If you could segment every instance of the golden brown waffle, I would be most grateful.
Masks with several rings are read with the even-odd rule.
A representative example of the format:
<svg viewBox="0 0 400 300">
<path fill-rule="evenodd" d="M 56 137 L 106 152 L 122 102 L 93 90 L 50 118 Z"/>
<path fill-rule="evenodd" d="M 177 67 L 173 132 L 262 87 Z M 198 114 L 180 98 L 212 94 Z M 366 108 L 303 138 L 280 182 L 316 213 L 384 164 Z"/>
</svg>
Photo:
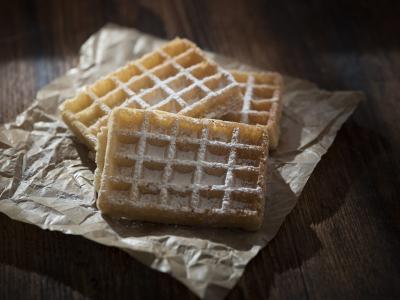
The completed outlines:
<svg viewBox="0 0 400 300">
<path fill-rule="evenodd" d="M 184 39 L 175 39 L 156 50 L 129 64 L 96 82 L 91 86 L 87 87 L 74 98 L 64 102 L 60 109 L 64 121 L 83 143 L 87 145 L 90 149 L 95 150 L 97 139 L 97 135 L 101 127 L 106 125 L 110 113 L 114 107 L 125 107 L 145 109 L 156 109 L 193 117 L 218 118 L 231 108 L 239 108 L 242 97 L 239 86 L 230 73 L 221 69 L 212 61 L 204 56 L 202 51 L 191 42 Z"/>
<path fill-rule="evenodd" d="M 117 108 L 112 112 L 107 129 L 103 130 L 99 136 L 99 150 L 97 154 L 98 167 L 104 169 L 97 172 L 97 176 L 101 176 L 101 182 L 97 204 L 102 213 L 116 217 L 125 217 L 130 219 L 154 222 L 240 228 L 254 230 L 261 226 L 264 208 L 266 162 L 268 150 L 268 135 L 265 127 L 208 119 L 197 119 L 159 111 L 148 111 L 136 109 Z"/>
<path fill-rule="evenodd" d="M 257 124 L 267 126 L 271 150 L 272 149 L 276 148 L 279 142 L 280 128 L 279 124 L 282 110 L 282 90 L 283 86 L 282 82 L 282 78 L 280 74 L 271 72 L 257 72 L 231 71 L 231 73 L 239 84 L 241 88 L 243 96 L 241 106 L 242 104 L 241 110 L 232 109 L 220 119 L 250 124 Z"/>
</svg>

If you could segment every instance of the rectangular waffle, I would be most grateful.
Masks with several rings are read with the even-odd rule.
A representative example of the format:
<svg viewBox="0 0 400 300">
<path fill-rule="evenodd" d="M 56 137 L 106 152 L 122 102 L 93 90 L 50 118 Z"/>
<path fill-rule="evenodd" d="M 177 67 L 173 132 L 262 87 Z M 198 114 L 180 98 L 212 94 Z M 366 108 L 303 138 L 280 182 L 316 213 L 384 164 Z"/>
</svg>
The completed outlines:
<svg viewBox="0 0 400 300">
<path fill-rule="evenodd" d="M 123 217 L 136 220 L 166 223 L 224 227 L 233 227 L 254 230 L 261 226 L 264 208 L 266 161 L 268 153 L 268 135 L 265 127 L 208 119 L 196 119 L 166 112 L 135 109 L 117 108 L 112 113 L 108 125 L 99 135 L 99 148 L 97 154 L 98 171 L 97 175 L 101 180 L 97 204 L 102 213 L 116 217 Z"/>
<path fill-rule="evenodd" d="M 242 96 L 238 85 L 230 73 L 219 68 L 214 62 L 207 58 L 201 50 L 190 41 L 183 39 L 176 39 L 170 42 L 137 60 L 130 63 L 87 87 L 74 98 L 64 102 L 60 109 L 61 115 L 65 122 L 78 138 L 92 150 L 96 148 L 97 136 L 101 127 L 106 125 L 109 115 L 114 107 L 124 107 L 144 109 L 156 109 L 193 117 L 201 117 L 212 118 L 221 117 L 230 108 L 239 108 Z"/>
<path fill-rule="evenodd" d="M 230 109 L 229 112 L 220 119 L 250 124 L 257 124 L 266 126 L 269 134 L 269 144 L 272 149 L 276 148 L 279 141 L 280 129 L 279 125 L 282 109 L 282 87 L 283 89 L 282 77 L 280 74 L 271 72 L 257 72 L 231 71 L 231 73 L 239 84 L 241 88 L 243 96 L 241 103 L 241 110 Z"/>
</svg>

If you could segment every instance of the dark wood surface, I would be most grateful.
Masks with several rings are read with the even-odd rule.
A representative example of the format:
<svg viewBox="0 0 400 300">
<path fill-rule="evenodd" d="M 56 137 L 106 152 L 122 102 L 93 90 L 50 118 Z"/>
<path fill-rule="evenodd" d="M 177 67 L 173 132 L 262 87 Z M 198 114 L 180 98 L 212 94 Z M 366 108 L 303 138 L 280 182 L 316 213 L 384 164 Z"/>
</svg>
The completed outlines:
<svg viewBox="0 0 400 300">
<path fill-rule="evenodd" d="M 282 299 L 333 299 L 400 298 L 400 121 L 400 6 L 398 1 L 185 1 L 25 1 L 13 0 L 0 4 L 0 123 L 11 121 L 30 104 L 37 90 L 76 64 L 79 47 L 89 36 L 107 22 L 134 27 L 161 37 L 171 38 L 177 35 L 190 38 L 204 48 L 228 55 L 257 66 L 314 81 L 324 88 L 334 90 L 363 90 L 367 97 L 340 131 L 334 143 L 317 167 L 306 186 L 297 206 L 287 219 L 275 239 L 250 263 L 238 285 L 229 294 L 228 299 L 255 299 L 259 298 Z M 87 299 L 196 298 L 185 287 L 167 275 L 149 269 L 119 250 L 102 246 L 79 237 L 41 230 L 33 226 L 14 221 L 0 214 L 0 299 Z"/>
</svg>

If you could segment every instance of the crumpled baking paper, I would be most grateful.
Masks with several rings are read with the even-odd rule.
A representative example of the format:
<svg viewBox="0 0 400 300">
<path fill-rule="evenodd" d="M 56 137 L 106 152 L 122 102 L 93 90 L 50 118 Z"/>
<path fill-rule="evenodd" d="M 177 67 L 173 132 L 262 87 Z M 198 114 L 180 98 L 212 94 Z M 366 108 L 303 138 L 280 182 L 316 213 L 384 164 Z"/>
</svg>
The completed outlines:
<svg viewBox="0 0 400 300">
<path fill-rule="evenodd" d="M 252 233 L 237 230 L 211 229 L 111 220 L 102 216 L 95 206 L 95 196 L 93 188 L 93 172 L 96 165 L 89 159 L 87 149 L 79 144 L 59 118 L 57 112 L 58 105 L 65 99 L 74 95 L 82 85 L 93 82 L 99 77 L 160 45 L 164 41 L 136 30 L 112 25 L 107 25 L 90 37 L 81 48 L 79 65 L 39 91 L 33 104 L 13 121 L 0 127 L 0 210 L 11 218 L 36 225 L 44 229 L 55 230 L 68 234 L 80 235 L 99 243 L 120 248 L 150 267 L 171 274 L 201 298 L 216 299 L 225 296 L 241 277 L 247 264 L 276 234 L 286 216 L 294 207 L 303 188 L 316 165 L 332 143 L 338 130 L 353 111 L 363 95 L 357 92 L 330 92 L 318 89 L 313 83 L 285 77 L 284 108 L 281 126 L 282 133 L 279 148 L 270 155 L 267 203 L 264 224 L 260 231 Z M 234 60 L 211 54 L 215 60 L 228 69 L 236 68 L 245 69 L 249 68 Z"/>
</svg>

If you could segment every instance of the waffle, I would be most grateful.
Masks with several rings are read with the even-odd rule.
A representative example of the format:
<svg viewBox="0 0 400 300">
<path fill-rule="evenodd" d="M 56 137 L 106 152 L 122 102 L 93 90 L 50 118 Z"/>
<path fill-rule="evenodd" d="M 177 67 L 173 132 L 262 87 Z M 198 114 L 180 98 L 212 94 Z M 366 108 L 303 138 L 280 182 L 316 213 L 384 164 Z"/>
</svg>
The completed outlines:
<svg viewBox="0 0 400 300">
<path fill-rule="evenodd" d="M 230 109 L 229 112 L 220 119 L 250 124 L 257 124 L 266 126 L 269 134 L 270 148 L 273 149 L 277 147 L 279 140 L 280 131 L 279 126 L 282 108 L 282 78 L 280 74 L 271 72 L 255 72 L 231 71 L 231 73 L 239 84 L 243 94 L 241 110 Z"/>
<path fill-rule="evenodd" d="M 135 109 L 117 108 L 112 112 L 107 129 L 102 130 L 99 136 L 99 149 L 97 153 L 98 170 L 96 176 L 101 179 L 97 205 L 105 215 L 152 222 L 239 228 L 254 230 L 261 226 L 265 201 L 265 175 L 268 150 L 268 135 L 265 127 L 215 120 L 193 118 L 164 112 Z"/>
<path fill-rule="evenodd" d="M 239 86 L 230 73 L 221 69 L 212 61 L 204 56 L 202 51 L 191 42 L 184 39 L 176 39 L 137 60 L 132 62 L 85 88 L 75 98 L 65 101 L 60 108 L 62 118 L 79 139 L 92 150 L 96 149 L 97 136 L 101 127 L 106 125 L 109 115 L 114 107 L 125 107 L 149 110 L 153 109 L 171 112 L 193 117 L 219 118 L 232 107 L 238 109 L 242 98 Z"/>
</svg>

